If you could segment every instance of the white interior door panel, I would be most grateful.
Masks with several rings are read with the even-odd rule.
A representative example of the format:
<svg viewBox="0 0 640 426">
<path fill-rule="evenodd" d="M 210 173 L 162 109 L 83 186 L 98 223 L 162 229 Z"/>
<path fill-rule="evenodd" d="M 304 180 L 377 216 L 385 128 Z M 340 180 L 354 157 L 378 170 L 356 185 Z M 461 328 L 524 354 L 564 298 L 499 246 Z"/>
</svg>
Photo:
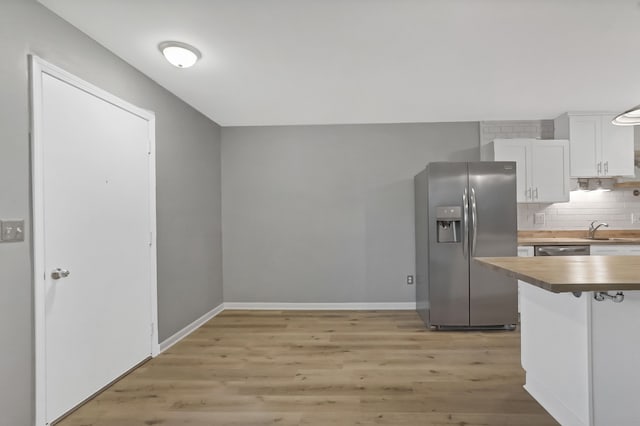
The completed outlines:
<svg viewBox="0 0 640 426">
<path fill-rule="evenodd" d="M 44 310 L 44 330 L 36 328 L 37 352 L 37 363 L 45 372 L 37 370 L 37 423 L 50 423 L 150 356 L 154 348 L 155 287 L 156 283 L 154 232 L 155 225 L 154 168 L 152 162 L 153 121 L 57 76 L 43 72 L 33 76 L 40 94 L 35 109 L 37 128 L 34 168 L 34 209 L 35 261 L 42 276 L 36 278 L 36 298 L 42 290 L 44 307 L 36 304 L 36 311 Z M 39 395 L 44 394 L 44 417 Z"/>
</svg>

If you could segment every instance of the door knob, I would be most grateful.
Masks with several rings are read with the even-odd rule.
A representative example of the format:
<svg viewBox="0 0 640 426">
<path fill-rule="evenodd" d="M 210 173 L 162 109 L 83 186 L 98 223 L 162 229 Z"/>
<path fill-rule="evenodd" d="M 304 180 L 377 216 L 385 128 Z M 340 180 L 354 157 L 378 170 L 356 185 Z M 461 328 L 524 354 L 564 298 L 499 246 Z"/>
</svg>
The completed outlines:
<svg viewBox="0 0 640 426">
<path fill-rule="evenodd" d="M 70 272 L 67 270 L 59 268 L 56 268 L 53 272 L 52 270 L 51 277 L 55 280 L 57 280 L 61 278 L 65 278 L 69 276 Z"/>
</svg>

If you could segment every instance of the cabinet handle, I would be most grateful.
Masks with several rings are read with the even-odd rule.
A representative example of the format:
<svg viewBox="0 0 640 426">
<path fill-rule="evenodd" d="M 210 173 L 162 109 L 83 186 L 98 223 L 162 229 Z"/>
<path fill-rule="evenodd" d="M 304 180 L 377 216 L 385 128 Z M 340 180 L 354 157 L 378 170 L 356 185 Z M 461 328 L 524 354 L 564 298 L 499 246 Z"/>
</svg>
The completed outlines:
<svg viewBox="0 0 640 426">
<path fill-rule="evenodd" d="M 608 175 L 608 161 L 605 161 L 604 166 L 604 174 L 607 175 Z"/>
<path fill-rule="evenodd" d="M 535 191 L 535 198 L 537 201 L 538 197 L 538 189 L 536 186 Z"/>
<path fill-rule="evenodd" d="M 529 188 L 525 191 L 525 197 L 527 200 L 531 200 L 532 198 L 532 190 L 533 189 Z"/>
<path fill-rule="evenodd" d="M 602 166 L 602 162 L 598 162 L 597 167 L 597 174 L 599 175 L 601 174 Z"/>
</svg>

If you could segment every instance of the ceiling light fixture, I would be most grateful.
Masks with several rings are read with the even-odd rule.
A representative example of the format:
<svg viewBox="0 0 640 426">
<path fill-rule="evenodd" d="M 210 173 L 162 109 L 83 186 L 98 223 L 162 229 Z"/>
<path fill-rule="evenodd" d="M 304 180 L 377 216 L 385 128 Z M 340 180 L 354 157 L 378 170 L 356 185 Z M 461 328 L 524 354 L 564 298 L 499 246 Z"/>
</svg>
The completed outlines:
<svg viewBox="0 0 640 426">
<path fill-rule="evenodd" d="M 159 49 L 167 60 L 169 62 L 173 65 L 179 68 L 188 68 L 194 65 L 202 56 L 199 50 L 192 46 L 185 43 L 173 41 L 166 41 L 159 44 Z"/>
<path fill-rule="evenodd" d="M 622 113 L 617 116 L 612 120 L 612 124 L 616 125 L 625 126 L 640 125 L 640 104 L 631 109 Z"/>
</svg>

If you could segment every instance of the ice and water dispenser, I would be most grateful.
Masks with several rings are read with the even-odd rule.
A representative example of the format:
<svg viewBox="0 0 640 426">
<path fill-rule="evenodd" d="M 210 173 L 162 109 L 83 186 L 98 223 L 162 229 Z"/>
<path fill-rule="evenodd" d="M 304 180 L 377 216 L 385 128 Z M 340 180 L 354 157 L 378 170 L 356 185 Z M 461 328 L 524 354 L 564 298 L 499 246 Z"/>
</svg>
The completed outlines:
<svg viewBox="0 0 640 426">
<path fill-rule="evenodd" d="M 462 210 L 460 206 L 444 206 L 440 207 L 436 207 L 437 233 L 437 243 L 453 243 L 461 241 L 461 232 Z"/>
</svg>

